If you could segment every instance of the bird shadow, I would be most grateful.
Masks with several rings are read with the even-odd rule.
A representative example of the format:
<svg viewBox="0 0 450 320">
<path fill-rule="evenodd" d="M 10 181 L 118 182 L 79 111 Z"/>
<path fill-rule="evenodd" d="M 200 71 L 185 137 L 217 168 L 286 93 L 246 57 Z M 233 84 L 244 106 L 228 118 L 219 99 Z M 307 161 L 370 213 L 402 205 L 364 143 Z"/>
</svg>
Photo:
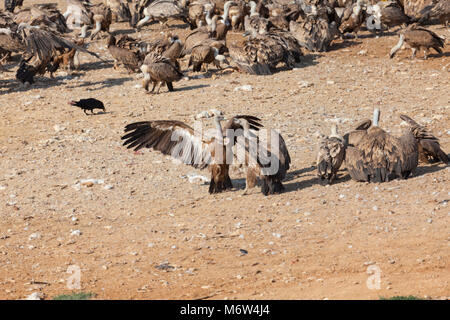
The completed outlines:
<svg viewBox="0 0 450 320">
<path fill-rule="evenodd" d="M 394 31 L 372 32 L 371 32 L 364 34 L 359 34 L 358 37 L 360 39 L 368 39 L 387 36 L 392 36 L 397 35 L 397 32 L 401 29 Z"/>
<path fill-rule="evenodd" d="M 345 40 L 338 42 L 333 42 L 329 48 L 328 52 L 335 51 L 351 47 L 359 45 L 363 42 L 359 41 L 358 41 L 346 39 Z"/>
<path fill-rule="evenodd" d="M 110 78 L 104 79 L 106 80 L 91 82 L 93 81 L 86 81 L 80 84 L 76 85 L 66 86 L 70 89 L 84 87 L 92 87 L 88 89 L 91 91 L 100 90 L 106 88 L 123 85 L 123 84 L 128 81 L 134 80 L 134 79 L 130 77 L 125 77 L 127 78 Z M 100 85 L 99 87 L 93 88 L 91 88 L 98 85 Z"/>
<path fill-rule="evenodd" d="M 437 163 L 430 164 L 428 165 L 418 166 L 415 170 L 411 178 L 419 177 L 430 173 L 438 172 L 442 170 L 444 170 L 449 166 L 447 165 L 442 165 L 441 161 Z"/>
<path fill-rule="evenodd" d="M 113 65 L 112 61 L 110 62 L 97 61 L 95 62 L 90 62 L 82 64 L 78 69 L 79 70 L 87 71 L 92 70 L 98 70 L 105 69 L 113 67 Z"/>
<path fill-rule="evenodd" d="M 319 58 L 322 57 L 322 54 L 314 53 L 310 53 L 306 54 L 300 58 L 301 61 L 295 65 L 297 66 L 295 67 L 300 67 L 300 68 L 304 67 L 313 66 L 318 64 L 318 61 L 315 61 Z"/>
<path fill-rule="evenodd" d="M 210 85 L 200 84 L 201 85 L 196 85 L 188 86 L 177 88 L 174 89 L 175 92 L 180 91 L 188 91 L 203 88 L 210 87 Z"/>
<path fill-rule="evenodd" d="M 45 78 L 39 77 L 38 79 L 36 76 L 35 81 L 32 85 L 26 85 L 15 79 L 0 80 L 0 95 L 3 95 L 11 93 L 25 92 L 31 89 L 48 88 L 58 86 L 64 84 L 63 79 L 64 81 L 65 77 Z"/>
<path fill-rule="evenodd" d="M 114 30 L 114 31 L 110 33 L 115 36 L 121 35 L 125 35 L 132 34 L 136 32 L 136 30 L 132 28 L 129 29 L 124 29 Z"/>
</svg>

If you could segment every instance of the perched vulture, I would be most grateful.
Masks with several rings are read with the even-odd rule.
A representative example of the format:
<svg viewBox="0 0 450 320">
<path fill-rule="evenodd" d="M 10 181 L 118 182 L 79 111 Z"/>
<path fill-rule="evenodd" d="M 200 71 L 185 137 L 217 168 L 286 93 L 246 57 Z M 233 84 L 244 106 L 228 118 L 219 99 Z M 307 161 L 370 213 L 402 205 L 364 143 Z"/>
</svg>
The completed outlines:
<svg viewBox="0 0 450 320">
<path fill-rule="evenodd" d="M 341 23 L 339 27 L 339 30 L 343 36 L 345 33 L 353 33 L 356 39 L 357 38 L 357 34 L 360 29 L 366 18 L 366 10 L 363 6 L 363 0 L 358 0 L 355 5 L 349 4 L 344 11 L 343 15 L 341 18 Z"/>
<path fill-rule="evenodd" d="M 176 18 L 181 19 L 185 22 L 189 24 L 189 22 L 187 18 L 188 14 L 186 7 L 180 3 L 176 1 L 172 0 L 157 0 L 152 2 L 143 10 L 144 18 L 137 23 L 136 28 L 139 29 L 145 24 L 151 20 L 158 20 L 162 26 L 165 26 L 169 18 Z"/>
<path fill-rule="evenodd" d="M 401 115 L 400 118 L 406 122 L 409 126 L 411 131 L 416 139 L 418 143 L 419 156 L 419 160 L 428 163 L 441 161 L 446 164 L 450 164 L 450 160 L 446 153 L 442 150 L 439 143 L 439 139 L 429 132 L 426 127 L 422 126 L 409 117 L 405 115 Z"/>
<path fill-rule="evenodd" d="M 95 28 L 92 32 L 91 37 L 91 39 L 94 39 L 100 31 L 104 31 L 108 33 L 109 33 L 110 26 L 112 22 L 112 14 L 111 9 L 107 6 L 101 3 L 99 4 L 91 7 L 92 19 L 94 25 L 95 23 Z"/>
<path fill-rule="evenodd" d="M 211 23 L 207 26 L 199 27 L 189 33 L 184 40 L 184 44 L 181 56 L 182 57 L 191 53 L 192 48 L 200 44 L 203 44 L 206 40 L 211 39 L 216 39 L 216 31 L 218 16 L 214 16 L 209 23 Z"/>
<path fill-rule="evenodd" d="M 433 19 L 439 19 L 440 23 L 447 27 L 450 20 L 450 0 L 440 0 L 433 4 L 428 5 L 420 11 L 421 18 L 419 19 L 419 23 L 423 23 L 429 21 Z"/>
<path fill-rule="evenodd" d="M 232 45 L 229 48 L 230 56 L 240 71 L 251 74 L 260 75 L 271 75 L 278 63 L 283 62 L 290 68 L 294 67 L 295 63 L 295 58 L 290 53 L 286 45 L 286 43 L 268 35 L 258 35 L 255 37 L 251 37 L 242 44 Z"/>
<path fill-rule="evenodd" d="M 28 8 L 23 9 L 16 13 L 14 17 L 14 22 L 19 25 L 22 23 L 32 26 L 37 26 L 56 33 L 67 33 L 70 31 L 67 25 L 64 17 L 61 13 L 57 8 L 56 4 L 52 3 L 47 4 L 42 4 L 34 5 Z"/>
<path fill-rule="evenodd" d="M 378 28 L 382 30 L 391 28 L 397 26 L 410 23 L 411 19 L 405 14 L 403 9 L 401 5 L 396 1 L 391 0 L 387 1 L 381 1 L 374 5 L 369 7 L 368 11 L 373 15 L 375 24 L 377 24 Z"/>
<path fill-rule="evenodd" d="M 360 138 L 356 144 L 347 146 L 345 156 L 345 161 L 347 169 L 352 179 L 357 181 L 372 182 L 386 182 L 398 178 L 406 179 L 418 165 L 418 147 L 416 139 L 410 130 L 398 138 L 391 135 L 378 126 L 379 116 L 379 109 L 375 109 L 374 114 L 373 125 Z"/>
<path fill-rule="evenodd" d="M 340 168 L 345 157 L 345 149 L 344 138 L 338 134 L 336 125 L 333 125 L 331 129 L 331 136 L 322 136 L 318 147 L 317 160 L 317 167 L 319 180 L 321 184 L 331 184 L 336 177 L 337 173 Z"/>
<path fill-rule="evenodd" d="M 427 59 L 428 55 L 429 48 L 432 48 L 441 55 L 443 53 L 442 48 L 444 48 L 444 39 L 439 36 L 435 33 L 416 24 L 412 24 L 400 31 L 399 37 L 399 41 L 396 46 L 393 47 L 390 52 L 390 58 L 393 58 L 397 51 L 401 49 L 404 43 L 406 43 L 411 47 L 412 51 L 412 58 L 414 58 L 416 54 L 417 50 L 424 49 L 424 58 Z"/>
<path fill-rule="evenodd" d="M 13 13 L 15 8 L 17 7 L 21 7 L 23 3 L 23 0 L 5 0 L 5 10 L 9 12 Z"/>
<path fill-rule="evenodd" d="M 215 47 L 211 45 L 207 44 L 201 44 L 194 47 L 191 52 L 189 60 L 188 67 L 193 66 L 193 72 L 200 72 L 203 65 L 207 73 L 208 69 L 208 64 L 213 63 L 217 69 L 221 69 L 220 62 L 224 63 L 229 64 L 224 55 L 219 54 L 219 50 Z"/>
<path fill-rule="evenodd" d="M 298 41 L 301 46 L 306 48 L 310 51 L 317 52 L 328 51 L 331 42 L 340 34 L 335 21 L 330 23 L 328 20 L 311 15 L 310 15 L 302 22 L 290 21 L 289 30 Z"/>
<path fill-rule="evenodd" d="M 116 44 L 116 38 L 110 34 L 107 41 L 107 46 L 108 50 L 114 59 L 114 69 L 117 69 L 119 63 L 123 64 L 126 69 L 130 72 L 138 71 L 141 65 L 144 58 L 138 51 L 133 51 L 129 49 L 121 47 Z"/>
<path fill-rule="evenodd" d="M 150 52 L 145 58 L 140 70 L 144 73 L 143 88 L 148 92 L 148 87 L 151 81 L 153 85 L 151 92 L 153 92 L 157 84 L 158 84 L 157 94 L 158 93 L 162 84 L 166 84 L 169 91 L 174 91 L 173 87 L 172 82 L 179 81 L 183 76 L 180 70 L 180 67 L 177 61 L 174 61 L 159 54 L 152 52 Z"/>
<path fill-rule="evenodd" d="M 249 12 L 249 10 L 244 1 L 227 1 L 224 5 L 224 12 L 228 12 L 228 16 L 224 18 L 228 20 L 229 20 L 232 29 L 235 30 L 242 30 L 244 27 L 244 18 Z"/>
<path fill-rule="evenodd" d="M 112 17 L 113 21 L 118 22 L 129 22 L 131 19 L 131 14 L 128 2 L 124 0 L 105 0 L 105 4 L 111 9 Z"/>
</svg>

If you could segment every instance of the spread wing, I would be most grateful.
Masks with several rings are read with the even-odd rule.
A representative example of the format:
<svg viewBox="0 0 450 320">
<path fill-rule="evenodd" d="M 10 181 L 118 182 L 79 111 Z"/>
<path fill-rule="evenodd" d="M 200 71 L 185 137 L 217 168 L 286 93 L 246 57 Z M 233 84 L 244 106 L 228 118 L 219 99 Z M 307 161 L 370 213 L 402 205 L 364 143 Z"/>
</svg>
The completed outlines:
<svg viewBox="0 0 450 320">
<path fill-rule="evenodd" d="M 156 121 L 145 121 L 128 124 L 125 128 L 125 135 L 120 139 L 125 140 L 123 144 L 129 149 L 133 148 L 136 151 L 142 148 L 151 148 L 191 166 L 201 169 L 205 168 L 212 162 L 211 151 L 214 144 L 214 140 L 208 141 L 203 141 L 200 136 L 195 135 L 194 129 L 182 122 L 169 120 L 158 120 Z"/>
<path fill-rule="evenodd" d="M 45 60 L 52 56 L 56 52 L 74 48 L 77 50 L 90 54 L 103 61 L 105 61 L 97 55 L 97 54 L 75 44 L 71 41 L 57 35 L 51 32 L 37 28 L 32 27 L 24 29 L 24 38 L 26 39 L 26 43 L 27 51 L 32 55 L 37 55 L 41 61 Z"/>
</svg>

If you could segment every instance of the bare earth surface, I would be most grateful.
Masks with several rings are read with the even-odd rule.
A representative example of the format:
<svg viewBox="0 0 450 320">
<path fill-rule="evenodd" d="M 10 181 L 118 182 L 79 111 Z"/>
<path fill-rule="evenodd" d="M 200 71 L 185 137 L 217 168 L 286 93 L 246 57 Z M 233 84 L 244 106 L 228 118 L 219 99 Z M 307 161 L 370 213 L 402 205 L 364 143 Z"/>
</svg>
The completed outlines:
<svg viewBox="0 0 450 320">
<path fill-rule="evenodd" d="M 70 76 L 61 70 L 53 80 L 43 76 L 30 88 L 21 87 L 14 78 L 15 67 L 0 76 L 0 299 L 22 299 L 34 292 L 42 292 L 47 300 L 61 294 L 84 291 L 95 293 L 98 299 L 372 299 L 401 295 L 446 299 L 450 298 L 450 169 L 443 164 L 427 165 L 421 164 L 410 179 L 380 184 L 365 184 L 352 181 L 344 170 L 334 185 L 326 187 L 318 185 L 314 166 L 317 130 L 327 134 L 333 121 L 337 121 L 341 132 L 346 132 L 371 115 L 374 107 L 381 107 L 381 126 L 397 136 L 405 129 L 398 116 L 403 112 L 430 129 L 440 139 L 444 150 L 450 153 L 450 48 L 447 43 L 444 56 L 433 55 L 427 60 L 410 60 L 410 49 L 391 60 L 386 55 L 399 38 L 393 34 L 376 39 L 363 31 L 360 39 L 337 41 L 329 53 L 307 54 L 303 63 L 293 70 L 279 72 L 271 76 L 249 76 L 237 72 L 212 70 L 209 74 L 187 72 L 196 79 L 177 81 L 173 94 L 162 88 L 160 95 L 148 95 L 138 86 L 142 79 L 140 75 L 127 73 L 82 54 L 82 68 Z M 241 196 L 245 184 L 243 173 L 233 172 L 232 177 L 236 190 L 209 196 L 207 184 L 189 182 L 185 176 L 193 172 L 207 176 L 209 172 L 174 163 L 168 157 L 148 150 L 135 154 L 120 145 L 124 125 L 140 120 L 174 119 L 193 123 L 193 115 L 211 108 L 221 109 L 226 115 L 247 114 L 260 116 L 266 127 L 279 129 L 286 140 L 292 160 L 284 194 L 265 197 L 256 188 L 247 196 Z M 68 105 L 67 100 L 94 97 L 105 103 L 107 113 L 87 117 L 80 109 Z M 159 34 L 159 25 L 153 24 L 131 36 L 149 40 Z M 71 267 L 81 271 L 81 289 L 67 288 Z M 104 39 L 95 42 L 88 48 L 111 60 Z M 368 289 L 367 282 L 373 279 L 367 270 L 379 270 L 380 288 Z M 175 20 L 173 29 L 183 40 L 186 33 Z M 104 182 L 88 186 L 79 183 L 84 179 L 100 179 Z M 433 26 L 434 31 L 449 38 L 449 29 Z M 114 24 L 112 30 L 128 30 L 127 24 Z M 251 85 L 252 91 L 234 90 L 243 85 Z M 230 42 L 239 38 L 237 34 L 229 34 Z M 59 1 L 61 9 L 65 9 L 64 1 Z"/>
</svg>

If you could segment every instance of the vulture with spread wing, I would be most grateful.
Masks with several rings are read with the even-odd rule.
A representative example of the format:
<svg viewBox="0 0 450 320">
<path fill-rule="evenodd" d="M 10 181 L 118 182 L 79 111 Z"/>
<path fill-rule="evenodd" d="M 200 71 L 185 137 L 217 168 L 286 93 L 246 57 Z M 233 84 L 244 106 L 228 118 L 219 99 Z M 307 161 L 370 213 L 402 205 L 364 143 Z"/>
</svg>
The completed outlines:
<svg viewBox="0 0 450 320">
<path fill-rule="evenodd" d="M 209 168 L 211 174 L 211 178 L 209 188 L 209 193 L 218 193 L 232 188 L 232 184 L 229 175 L 229 167 L 231 163 L 232 154 L 227 153 L 227 142 L 224 138 L 224 130 L 231 129 L 228 124 L 222 129 L 221 121 L 225 120 L 222 112 L 215 110 L 210 110 L 212 111 L 199 113 L 195 118 L 200 119 L 208 118 L 213 120 L 215 127 L 214 133 L 210 136 L 202 135 L 201 132 L 196 132 L 192 127 L 181 121 L 169 120 L 146 121 L 129 124 L 125 128 L 125 134 L 121 140 L 125 140 L 123 144 L 129 149 L 133 148 L 136 152 L 142 148 L 151 148 L 193 167 L 199 169 Z"/>
</svg>

